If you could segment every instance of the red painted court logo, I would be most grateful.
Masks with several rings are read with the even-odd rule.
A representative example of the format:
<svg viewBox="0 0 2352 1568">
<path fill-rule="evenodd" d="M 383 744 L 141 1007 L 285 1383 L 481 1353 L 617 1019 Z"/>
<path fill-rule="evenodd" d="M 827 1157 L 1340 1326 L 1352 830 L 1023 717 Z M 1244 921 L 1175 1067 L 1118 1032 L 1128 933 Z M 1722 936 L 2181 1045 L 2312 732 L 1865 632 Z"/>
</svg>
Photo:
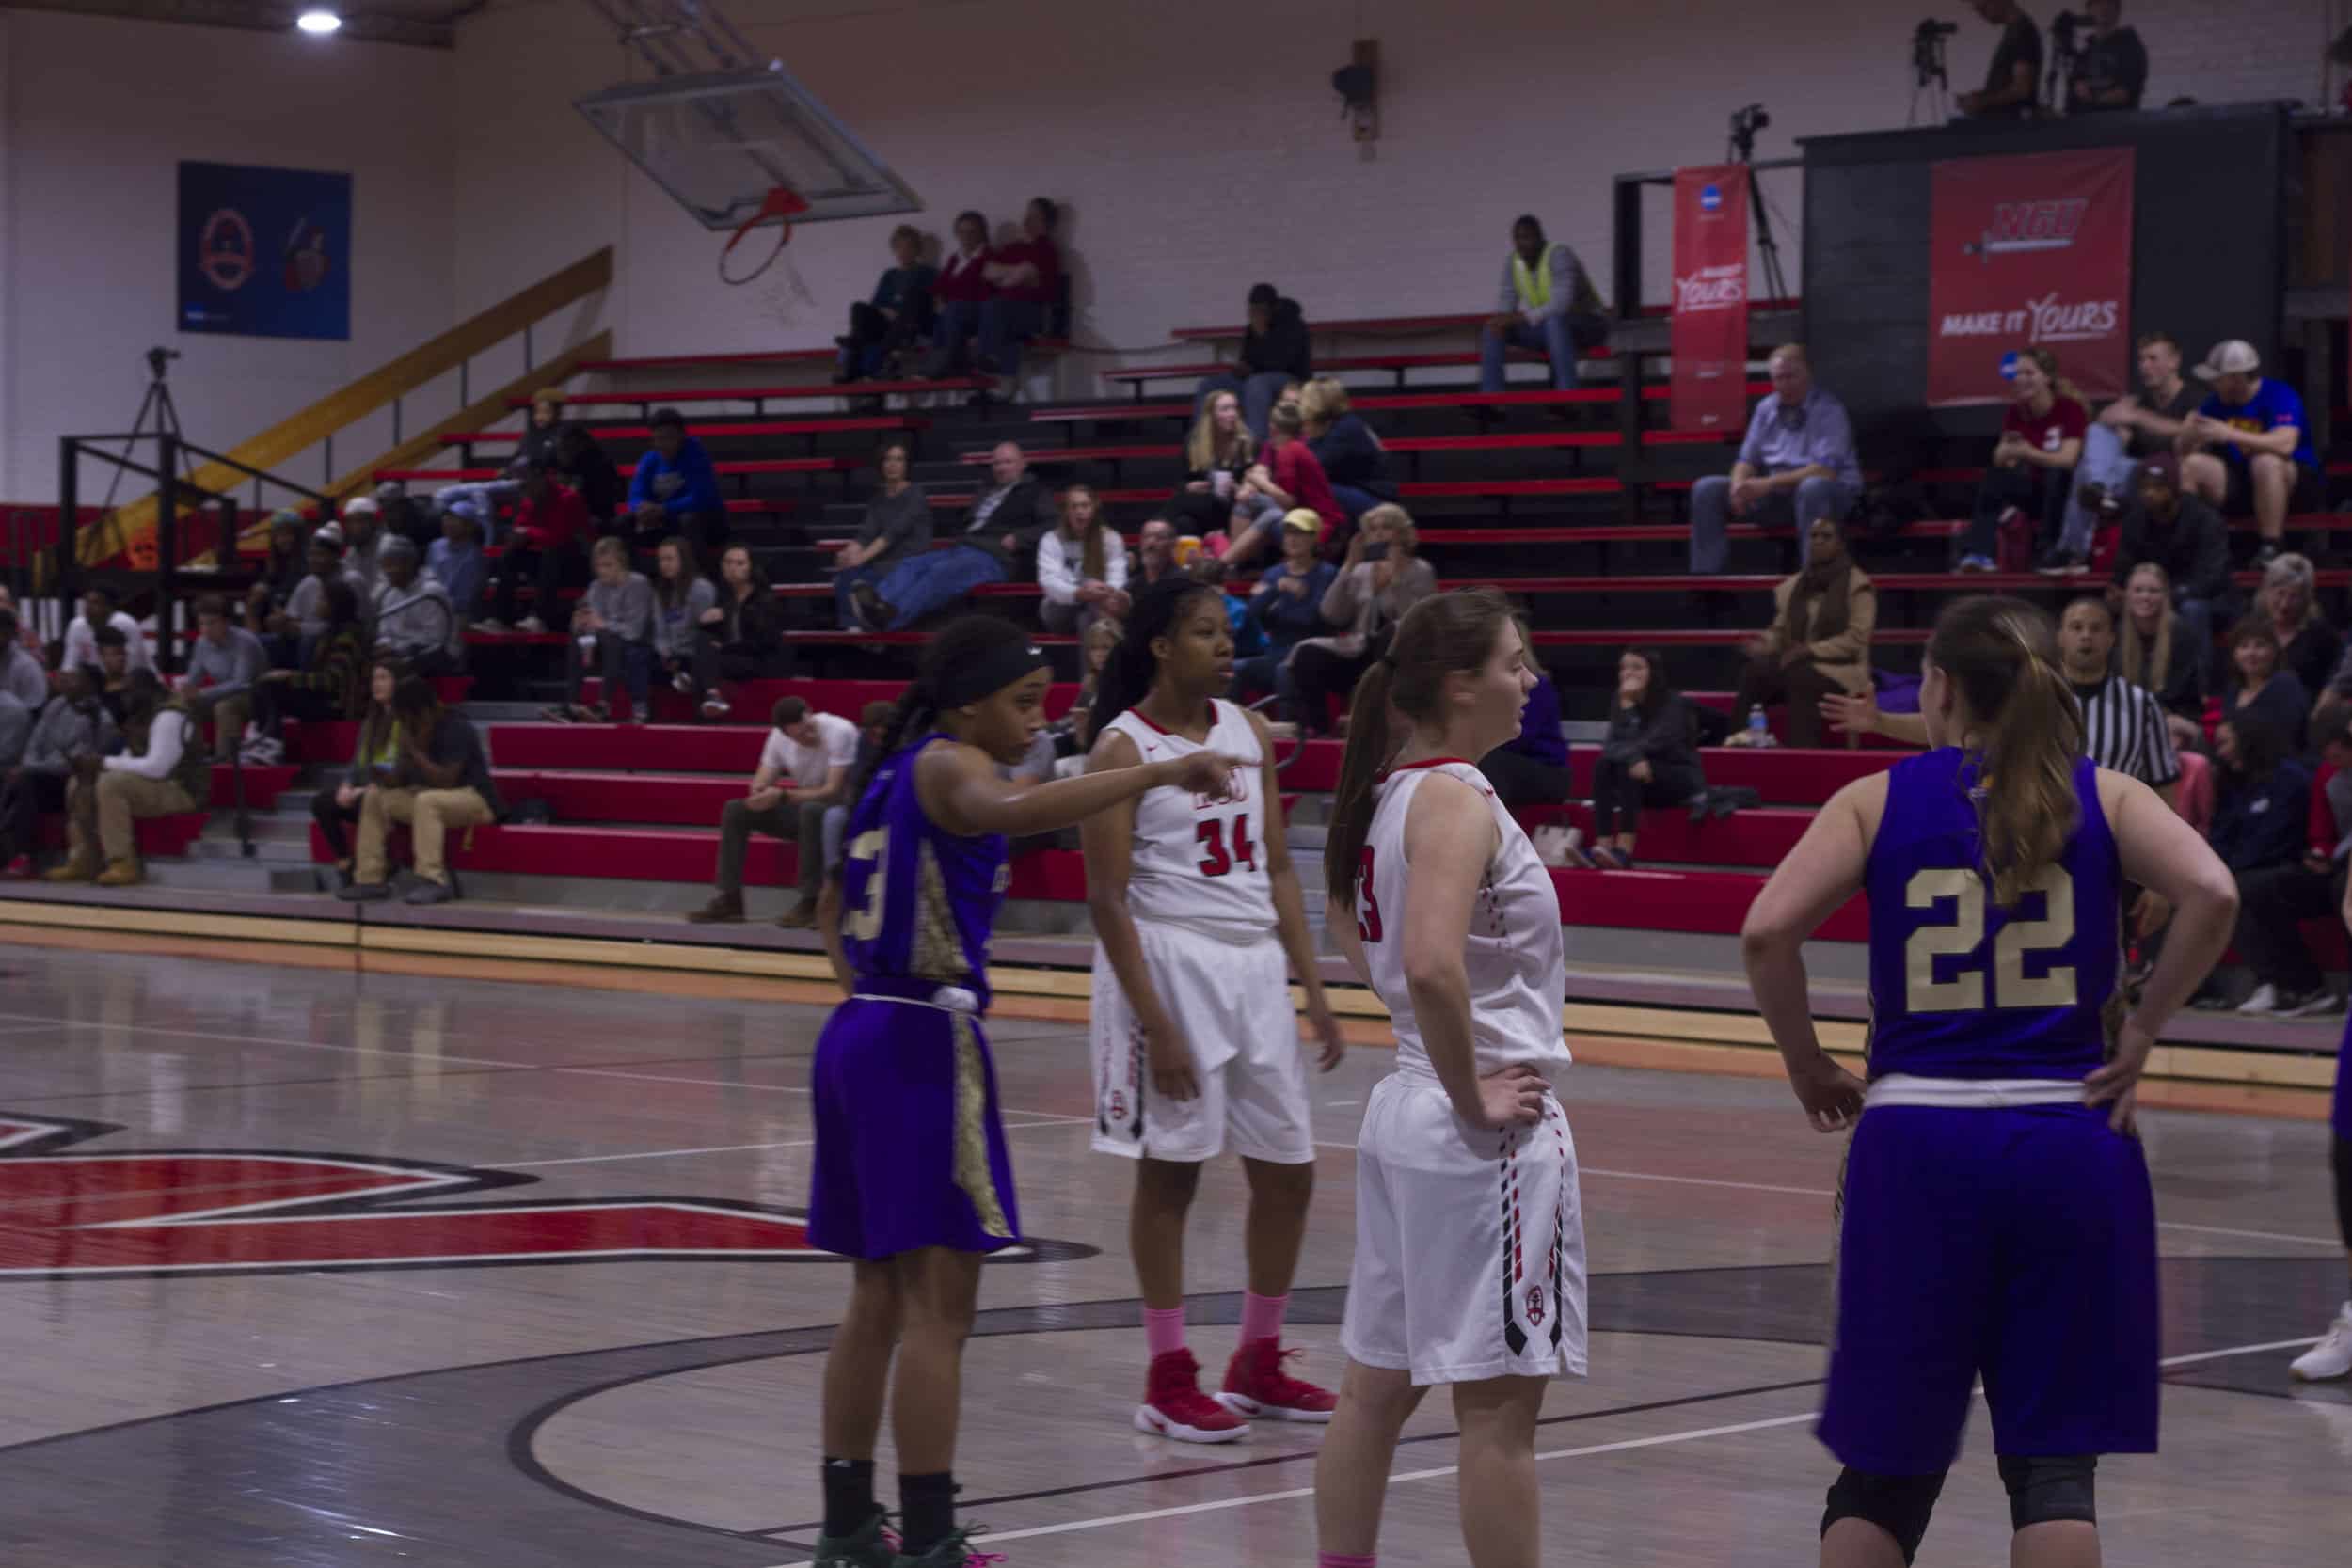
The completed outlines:
<svg viewBox="0 0 2352 1568">
<path fill-rule="evenodd" d="M 809 1245 L 801 1214 L 729 1200 L 653 1196 L 452 1203 L 447 1198 L 535 1184 L 527 1174 L 389 1159 L 294 1152 L 197 1149 L 106 1153 L 63 1152 L 120 1130 L 105 1124 L 0 1115 L 0 1279 L 539 1264 L 604 1260 L 839 1261 Z M 1045 1243 L 993 1255 L 1003 1261 L 1073 1255 L 1065 1243 Z"/>
<path fill-rule="evenodd" d="M 1531 1327 L 1540 1327 L 1544 1320 L 1546 1309 L 1543 1292 L 1539 1288 L 1530 1288 L 1526 1299 L 1526 1317 Z"/>
</svg>

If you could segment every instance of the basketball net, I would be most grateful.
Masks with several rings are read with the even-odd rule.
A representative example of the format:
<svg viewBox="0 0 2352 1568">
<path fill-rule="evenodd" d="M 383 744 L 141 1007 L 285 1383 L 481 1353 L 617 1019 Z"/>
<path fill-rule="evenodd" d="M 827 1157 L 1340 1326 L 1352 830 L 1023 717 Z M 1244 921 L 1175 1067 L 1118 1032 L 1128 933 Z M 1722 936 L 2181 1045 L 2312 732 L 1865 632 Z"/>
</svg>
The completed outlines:
<svg viewBox="0 0 2352 1568">
<path fill-rule="evenodd" d="M 808 210 L 807 201 L 787 186 L 771 186 L 757 213 L 734 231 L 719 257 L 719 276 L 729 286 L 739 286 L 755 280 L 767 271 L 789 242 L 792 217 Z M 729 258 L 754 228 L 773 221 L 779 232 L 774 245 L 757 263 L 743 271 L 730 270 Z"/>
</svg>

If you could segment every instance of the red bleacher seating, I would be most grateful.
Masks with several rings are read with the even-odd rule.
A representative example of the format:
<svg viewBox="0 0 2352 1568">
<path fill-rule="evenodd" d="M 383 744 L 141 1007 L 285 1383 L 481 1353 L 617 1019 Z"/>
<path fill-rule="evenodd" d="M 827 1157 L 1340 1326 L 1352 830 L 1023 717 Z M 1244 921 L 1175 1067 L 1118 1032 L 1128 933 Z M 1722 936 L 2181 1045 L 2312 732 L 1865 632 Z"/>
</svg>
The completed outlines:
<svg viewBox="0 0 2352 1568">
<path fill-rule="evenodd" d="M 963 376 L 926 380 L 724 388 L 668 388 L 567 394 L 566 404 L 580 406 L 634 405 L 652 406 L 699 403 L 787 401 L 825 397 L 869 397 L 990 390 L 995 385 L 993 377 Z M 530 398 L 509 399 L 509 407 L 529 408 Z"/>
<path fill-rule="evenodd" d="M 869 459 L 860 456 L 838 455 L 775 459 L 715 461 L 712 469 L 721 477 L 850 471 L 868 466 Z M 392 468 L 373 470 L 375 480 L 445 484 L 495 480 L 505 471 L 501 467 L 474 467 L 451 469 Z M 616 465 L 617 471 L 624 479 L 634 474 L 635 464 Z"/>
<path fill-rule="evenodd" d="M 703 439 L 764 436 L 783 436 L 920 431 L 929 428 L 929 420 L 910 414 L 779 420 L 694 422 L 691 433 Z M 521 430 L 445 434 L 440 439 L 443 446 L 513 444 L 521 440 Z M 650 425 L 596 425 L 593 430 L 597 438 L 612 440 L 651 439 Z"/>
</svg>

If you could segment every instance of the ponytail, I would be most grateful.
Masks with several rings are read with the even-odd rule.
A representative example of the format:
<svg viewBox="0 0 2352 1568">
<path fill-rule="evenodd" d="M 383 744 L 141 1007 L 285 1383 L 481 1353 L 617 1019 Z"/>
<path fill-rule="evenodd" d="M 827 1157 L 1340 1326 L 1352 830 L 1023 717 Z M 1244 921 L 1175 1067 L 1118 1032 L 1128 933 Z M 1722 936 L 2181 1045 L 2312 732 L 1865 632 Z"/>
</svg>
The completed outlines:
<svg viewBox="0 0 2352 1568">
<path fill-rule="evenodd" d="M 1970 795 L 1979 821 L 1980 870 L 1997 908 L 2011 909 L 2058 860 L 2079 823 L 2080 804 L 2074 775 L 2085 745 L 2082 712 L 2061 671 L 2049 617 L 2039 609 L 2015 598 L 1981 597 L 1956 602 L 1939 619 L 1927 657 L 1955 683 L 1982 740 Z"/>
<path fill-rule="evenodd" d="M 1514 623 L 1510 607 L 1502 595 L 1486 590 L 1436 594 L 1414 605 L 1400 621 L 1387 655 L 1374 661 L 1358 682 L 1350 708 L 1347 738 L 1328 824 L 1325 856 L 1326 887 L 1331 900 L 1343 910 L 1354 910 L 1359 865 L 1375 809 L 1374 787 L 1406 739 L 1393 732 L 1392 712 L 1417 723 L 1435 723 L 1442 720 L 1446 676 L 1478 670 L 1493 657 L 1501 632 Z"/>
<path fill-rule="evenodd" d="M 1373 789 L 1376 778 L 1397 750 L 1390 732 L 1391 667 L 1386 659 L 1375 659 L 1359 680 L 1349 710 L 1347 737 L 1327 825 L 1324 863 L 1327 895 L 1342 910 L 1354 911 L 1359 866 L 1374 811 Z"/>
</svg>

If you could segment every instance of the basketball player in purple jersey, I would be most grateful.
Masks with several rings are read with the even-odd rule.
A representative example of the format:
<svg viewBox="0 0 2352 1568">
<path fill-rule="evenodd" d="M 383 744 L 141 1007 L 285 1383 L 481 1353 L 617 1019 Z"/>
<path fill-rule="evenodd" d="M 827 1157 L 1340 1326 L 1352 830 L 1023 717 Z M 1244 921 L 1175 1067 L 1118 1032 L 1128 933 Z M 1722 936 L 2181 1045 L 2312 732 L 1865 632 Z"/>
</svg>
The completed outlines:
<svg viewBox="0 0 2352 1568">
<path fill-rule="evenodd" d="M 826 1022 L 813 1062 L 814 1164 L 807 1235 L 814 1245 L 855 1259 L 851 1297 L 825 1366 L 821 1415 L 825 1518 L 815 1556 L 819 1568 L 961 1568 L 977 1558 L 954 1519 L 952 1465 L 960 1401 L 961 1353 L 974 1318 L 979 1267 L 986 1254 L 1016 1243 L 1021 1236 L 991 1056 L 977 1021 L 987 1006 L 987 941 L 1006 888 L 1007 838 L 1056 832 L 1158 786 L 1220 795 L 1237 762 L 1209 750 L 1162 763 L 1037 784 L 1007 781 L 999 768 L 1020 761 L 1042 726 L 1049 666 L 1025 631 L 1005 621 L 970 616 L 946 626 L 926 649 L 922 673 L 901 700 L 869 778 L 858 780 L 840 876 L 828 884 L 818 925 L 846 999 Z M 891 1542 L 874 1498 L 873 1460 L 894 1352 L 899 1348 L 892 1410 L 902 1508 L 901 1539 Z"/>
<path fill-rule="evenodd" d="M 2153 1192 L 2135 1128 L 2135 1087 L 2156 1037 L 2228 943 L 2237 907 L 2233 879 L 2201 838 L 2143 784 L 2091 765 L 2047 615 L 2018 599 L 1974 596 L 1946 609 L 1928 646 L 1920 701 L 1932 750 L 1837 792 L 1751 907 L 1742 940 L 1752 987 L 1811 1124 L 1826 1133 L 1852 1124 L 1836 1259 L 1837 1316 L 1820 1436 L 1845 1466 L 1827 1496 L 1820 1561 L 1827 1568 L 1894 1568 L 1914 1559 L 1966 1425 L 1973 1384 L 1981 1376 L 2012 1518 L 2014 1568 L 2094 1568 L 2101 1559 L 2093 1494 L 2097 1455 L 2156 1450 L 2160 1353 Z M 1801 943 L 1857 890 L 1868 894 L 1871 1021 L 1866 1086 L 1821 1052 L 1812 1022 Z M 2111 1030 L 2123 883 L 2154 889 L 2179 911 L 2137 1009 Z"/>
</svg>

